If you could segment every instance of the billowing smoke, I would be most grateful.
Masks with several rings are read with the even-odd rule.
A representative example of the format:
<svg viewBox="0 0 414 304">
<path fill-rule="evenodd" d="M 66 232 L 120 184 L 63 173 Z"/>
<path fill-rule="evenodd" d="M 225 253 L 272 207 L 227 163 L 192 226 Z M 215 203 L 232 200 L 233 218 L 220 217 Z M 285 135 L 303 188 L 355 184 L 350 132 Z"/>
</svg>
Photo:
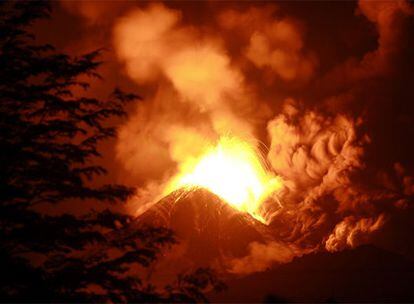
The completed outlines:
<svg viewBox="0 0 414 304">
<path fill-rule="evenodd" d="M 341 203 L 347 204 L 343 200 L 345 196 L 344 192 L 351 191 L 353 184 L 350 177 L 355 170 L 363 169 L 363 164 L 360 159 L 363 153 L 363 145 L 367 138 L 358 139 L 355 130 L 358 123 L 342 115 L 338 115 L 334 117 L 326 116 L 312 112 L 300 112 L 295 106 L 292 100 L 288 100 L 284 107 L 284 112 L 268 123 L 268 131 L 271 138 L 271 144 L 268 156 L 269 161 L 275 171 L 279 173 L 286 181 L 285 191 L 282 202 L 283 208 L 275 211 L 275 221 L 281 217 L 290 218 L 296 227 L 288 227 L 284 224 L 283 230 L 290 229 L 290 238 L 306 238 L 306 236 L 314 237 L 309 231 L 326 230 L 326 224 L 329 218 L 342 209 Z M 316 240 L 317 245 L 323 240 Z M 333 202 L 323 202 L 329 199 Z"/>
<path fill-rule="evenodd" d="M 189 157 L 198 155 L 211 140 L 215 140 L 217 136 L 228 133 L 248 138 L 253 136 L 252 121 L 260 115 L 260 105 L 253 103 L 248 89 L 244 82 L 242 73 L 237 67 L 233 66 L 229 56 L 219 40 L 204 34 L 201 30 L 191 27 L 187 27 L 180 24 L 181 15 L 179 11 L 170 9 L 161 4 L 153 4 L 144 9 L 138 9 L 119 19 L 114 29 L 114 42 L 118 56 L 125 63 L 126 73 L 139 84 L 157 83 L 155 96 L 137 108 L 136 114 L 121 128 L 118 146 L 118 156 L 129 170 L 135 171 L 137 176 L 143 173 L 158 175 L 165 171 L 166 164 L 170 162 L 179 162 Z"/>
<path fill-rule="evenodd" d="M 362 15 L 375 26 L 378 33 L 377 46 L 375 50 L 365 53 L 361 59 L 352 57 L 348 59 L 334 68 L 322 78 L 323 85 L 328 90 L 342 90 L 358 83 L 368 80 L 386 76 L 392 74 L 401 53 L 404 48 L 405 41 L 405 37 L 409 23 L 407 22 L 414 12 L 413 7 L 406 1 L 395 1 L 359 1 L 358 6 L 357 13 Z"/>
<path fill-rule="evenodd" d="M 291 81 L 296 80 L 308 80 L 312 75 L 316 65 L 316 58 L 311 52 L 307 52 L 304 47 L 303 36 L 302 30 L 299 22 L 287 17 L 274 18 L 277 7 L 273 6 L 269 6 L 264 8 L 251 8 L 245 11 L 229 10 L 225 11 L 219 15 L 219 19 L 221 27 L 228 31 L 241 33 L 247 41 L 247 45 L 243 47 L 243 54 L 253 65 L 259 69 L 264 69 L 268 68 L 283 80 Z"/>
<path fill-rule="evenodd" d="M 359 244 L 364 241 L 364 238 L 367 238 L 371 232 L 378 230 L 382 225 L 384 221 L 384 217 L 385 216 L 381 215 L 376 218 L 361 218 L 359 219 L 353 216 L 345 217 L 340 223 L 336 225 L 333 232 L 326 241 L 326 249 L 330 251 L 336 251 L 341 250 L 349 246 L 353 247 Z"/>
<path fill-rule="evenodd" d="M 293 257 L 324 248 L 329 251 L 336 251 L 354 247 L 369 241 L 372 234 L 376 232 L 386 223 L 387 217 L 384 212 L 390 208 L 384 202 L 393 203 L 398 208 L 407 208 L 407 200 L 399 198 L 410 194 L 409 177 L 404 177 L 404 168 L 396 164 L 395 169 L 400 177 L 400 186 L 392 186 L 387 190 L 369 189 L 356 176 L 367 167 L 364 161 L 364 151 L 371 142 L 370 137 L 357 131 L 365 124 L 361 118 L 353 119 L 343 114 L 330 115 L 311 110 L 304 110 L 295 100 L 288 98 L 281 109 L 281 113 L 269 122 L 267 128 L 271 140 L 268 159 L 274 170 L 285 179 L 285 189 L 281 201 L 284 208 L 274 205 L 268 208 L 274 218 L 271 224 L 279 235 L 279 243 L 270 242 L 266 248 L 259 244 L 252 244 L 251 256 L 233 261 L 233 271 L 244 273 L 262 270 L 272 264 L 290 261 Z M 330 92 L 334 88 L 343 88 L 361 81 L 390 74 L 400 51 L 402 40 L 401 33 L 405 31 L 407 19 L 413 11 L 406 1 L 384 2 L 359 1 L 358 10 L 378 29 L 378 48 L 364 55 L 361 61 L 351 60 L 337 66 L 322 79 Z M 342 103 L 358 98 L 352 91 L 328 98 L 328 106 L 338 102 Z M 397 192 L 398 187 L 402 190 Z"/>
<path fill-rule="evenodd" d="M 250 255 L 240 259 L 229 259 L 230 272 L 245 273 L 264 270 L 274 263 L 285 263 L 298 256 L 317 250 L 339 251 L 367 242 L 387 221 L 390 208 L 406 208 L 407 202 L 403 197 L 414 193 L 414 181 L 399 162 L 394 165 L 396 178 L 402 185 L 401 196 L 387 174 L 379 174 L 385 187 L 376 188 L 362 179 L 361 172 L 368 170 L 365 155 L 370 146 L 375 145 L 366 127 L 366 118 L 362 111 L 348 111 L 352 104 L 362 103 L 362 86 L 366 83 L 391 74 L 396 59 L 404 49 L 403 38 L 407 28 L 407 21 L 413 14 L 413 7 L 407 1 L 360 1 L 356 9 L 356 15 L 370 23 L 377 32 L 377 48 L 369 51 L 359 58 L 351 57 L 322 73 L 317 69 L 324 59 L 306 45 L 307 25 L 283 13 L 279 7 L 250 5 L 243 8 L 218 7 L 213 18 L 203 22 L 190 22 L 180 9 L 161 4 L 146 4 L 142 7 L 130 9 L 120 17 L 114 19 L 113 32 L 113 43 L 116 54 L 126 73 L 136 84 L 147 89 L 148 93 L 120 129 L 116 147 L 117 157 L 124 167 L 139 183 L 136 197 L 130 203 L 139 214 L 162 196 L 165 184 L 185 161 L 196 157 L 222 136 L 230 134 L 244 139 L 259 149 L 259 142 L 265 142 L 268 148 L 264 156 L 267 160 L 269 169 L 283 179 L 283 188 L 274 199 L 267 200 L 264 205 L 269 227 L 274 231 L 275 239 L 266 244 L 250 243 Z M 307 90 L 318 93 L 309 93 L 312 103 L 302 98 L 307 94 L 281 94 L 271 98 L 261 99 L 270 82 L 273 91 L 283 90 L 284 85 L 302 92 Z M 84 16 L 88 16 L 88 6 L 78 8 Z M 91 19 L 99 18 L 92 14 Z"/>
<path fill-rule="evenodd" d="M 246 274 L 254 272 L 264 271 L 265 270 L 275 263 L 285 263 L 289 262 L 296 256 L 303 254 L 303 251 L 298 252 L 293 248 L 284 243 L 274 242 L 270 242 L 265 244 L 261 243 L 253 242 L 249 246 L 250 254 L 242 258 L 236 259 L 231 259 L 229 262 L 229 272 L 239 274 Z"/>
</svg>

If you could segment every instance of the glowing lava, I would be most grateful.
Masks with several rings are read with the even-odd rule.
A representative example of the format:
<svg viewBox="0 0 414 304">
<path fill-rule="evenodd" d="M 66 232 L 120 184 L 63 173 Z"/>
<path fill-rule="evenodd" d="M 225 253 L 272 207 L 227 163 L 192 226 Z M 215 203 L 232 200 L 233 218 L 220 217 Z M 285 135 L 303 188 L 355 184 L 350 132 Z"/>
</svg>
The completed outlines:
<svg viewBox="0 0 414 304">
<path fill-rule="evenodd" d="M 209 148 L 198 158 L 189 160 L 180 167 L 180 172 L 171 180 L 166 189 L 166 194 L 183 187 L 202 187 L 207 189 L 223 199 L 238 210 L 250 213 L 254 217 L 265 224 L 265 219 L 261 216 L 261 212 L 260 208 L 264 200 L 282 186 L 281 179 L 273 174 L 267 171 L 256 149 L 249 143 L 234 137 L 222 137 L 216 145 Z"/>
</svg>

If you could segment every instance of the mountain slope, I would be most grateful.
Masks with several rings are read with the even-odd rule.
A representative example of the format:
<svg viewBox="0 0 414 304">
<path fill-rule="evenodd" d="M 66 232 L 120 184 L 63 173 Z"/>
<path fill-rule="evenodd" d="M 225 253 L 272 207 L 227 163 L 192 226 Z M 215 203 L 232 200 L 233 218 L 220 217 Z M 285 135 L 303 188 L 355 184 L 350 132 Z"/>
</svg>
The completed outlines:
<svg viewBox="0 0 414 304">
<path fill-rule="evenodd" d="M 224 265 L 226 259 L 245 256 L 248 252 L 248 244 L 254 241 L 263 242 L 271 237 L 266 226 L 248 214 L 238 211 L 209 191 L 201 188 L 181 189 L 174 192 L 159 201 L 137 219 L 137 224 L 147 224 L 166 227 L 174 230 L 179 242 L 187 246 L 182 255 L 200 266 L 211 265 L 218 263 Z"/>
</svg>

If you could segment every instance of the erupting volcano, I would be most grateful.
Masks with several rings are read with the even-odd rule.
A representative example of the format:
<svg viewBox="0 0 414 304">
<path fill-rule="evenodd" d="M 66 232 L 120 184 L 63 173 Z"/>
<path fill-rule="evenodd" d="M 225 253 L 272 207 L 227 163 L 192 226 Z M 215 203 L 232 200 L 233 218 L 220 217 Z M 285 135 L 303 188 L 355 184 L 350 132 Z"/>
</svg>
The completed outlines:
<svg viewBox="0 0 414 304">
<path fill-rule="evenodd" d="M 243 232 L 231 232 L 227 219 L 233 217 L 244 227 L 258 231 L 257 227 L 264 226 L 272 237 L 263 242 L 257 237 L 238 243 L 245 247 L 245 256 L 231 263 L 239 273 L 261 271 L 274 264 L 290 261 L 295 257 L 322 250 L 334 252 L 369 242 L 386 223 L 390 209 L 406 208 L 405 198 L 395 190 L 404 187 L 403 195 L 412 195 L 412 175 L 407 175 L 406 166 L 395 161 L 390 172 L 377 170 L 370 144 L 379 139 L 367 128 L 370 117 L 356 114 L 365 113 L 365 109 L 346 110 L 346 103 L 361 104 L 371 93 L 352 96 L 360 90 L 338 90 L 339 95 L 331 94 L 337 89 L 327 90 L 333 85 L 352 88 L 391 69 L 387 66 L 396 50 L 391 39 L 394 24 L 405 25 L 393 19 L 411 17 L 411 7 L 402 3 L 360 1 L 356 7 L 361 16 L 376 27 L 378 36 L 378 48 L 347 59 L 330 68 L 318 54 L 319 46 L 309 47 L 306 26 L 284 14 L 277 5 L 214 8 L 215 18 L 188 20 L 188 11 L 178 7 L 161 4 L 150 4 L 128 10 L 114 22 L 113 35 L 115 53 L 128 77 L 136 84 L 146 88 L 144 101 L 131 111 L 129 119 L 120 126 L 116 148 L 117 157 L 130 176 L 125 178 L 138 189 L 127 207 L 138 219 L 154 225 L 159 222 L 178 231 L 177 235 L 185 241 L 192 232 L 204 240 L 204 230 L 222 241 L 205 243 L 220 251 L 225 242 L 245 237 Z M 208 229 L 212 223 L 224 223 L 220 229 Z M 330 33 L 324 45 L 332 47 Z M 190 251 L 201 247 L 196 241 Z M 343 56 L 333 49 L 334 58 Z M 385 206 L 384 200 L 390 201 L 393 207 Z M 318 37 L 319 29 L 312 32 Z"/>
<path fill-rule="evenodd" d="M 244 211 L 240 211 L 207 189 L 196 187 L 191 188 L 187 187 L 177 190 L 164 197 L 148 210 L 138 217 L 136 225 L 154 225 L 173 229 L 179 242 L 183 246 L 178 257 L 173 257 L 174 264 L 178 267 L 191 261 L 194 265 L 214 266 L 222 271 L 227 269 L 229 260 L 235 258 L 241 258 L 248 255 L 249 244 L 253 242 L 264 243 L 272 239 L 271 232 L 268 226 L 260 222 Z"/>
<path fill-rule="evenodd" d="M 233 136 L 222 136 L 216 144 L 208 145 L 198 157 L 190 158 L 180 166 L 177 174 L 171 178 L 164 191 L 164 197 L 157 202 L 148 210 L 138 217 L 137 225 L 145 224 L 166 227 L 174 231 L 180 243 L 185 244 L 178 259 L 174 256 L 172 264 L 177 265 L 187 264 L 189 260 L 196 265 L 214 266 L 217 270 L 228 272 L 233 266 L 231 262 L 235 259 L 241 259 L 249 255 L 250 243 L 266 245 L 274 240 L 271 229 L 266 225 L 269 223 L 264 202 L 269 200 L 280 205 L 277 198 L 278 192 L 282 187 L 282 179 L 270 170 L 260 152 L 252 143 Z"/>
<path fill-rule="evenodd" d="M 169 183 L 164 194 L 168 194 L 175 190 L 182 188 L 201 187 L 206 189 L 215 194 L 235 208 L 240 211 L 247 212 L 252 216 L 265 224 L 266 220 L 263 216 L 261 206 L 264 200 L 281 188 L 281 179 L 266 169 L 265 163 L 260 154 L 251 144 L 235 137 L 224 136 L 220 138 L 216 146 L 211 146 L 199 157 L 189 159 L 180 166 L 180 171 Z"/>
<path fill-rule="evenodd" d="M 414 302 L 414 231 L 414 39 L 414 2 L 409 0 L 289 1 L 93 1 L 89 0 L 25 1 L 4 0 L 0 2 L 0 233 L 0 302 L 34 302 L 201 303 L 208 300 L 210 291 L 220 291 L 222 281 L 232 290 L 222 298 L 211 295 L 214 302 Z"/>
</svg>

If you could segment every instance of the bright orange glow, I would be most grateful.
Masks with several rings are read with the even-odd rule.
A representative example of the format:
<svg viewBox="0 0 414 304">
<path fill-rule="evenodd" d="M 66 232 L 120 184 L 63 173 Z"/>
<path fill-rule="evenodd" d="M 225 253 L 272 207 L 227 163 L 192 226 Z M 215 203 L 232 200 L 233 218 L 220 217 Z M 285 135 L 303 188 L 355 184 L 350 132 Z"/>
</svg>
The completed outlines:
<svg viewBox="0 0 414 304">
<path fill-rule="evenodd" d="M 183 187 L 202 187 L 209 190 L 240 211 L 247 212 L 257 219 L 264 223 L 267 221 L 261 216 L 260 207 L 264 200 L 271 194 L 281 188 L 281 179 L 267 171 L 255 148 L 247 142 L 234 137 L 222 137 L 216 146 L 209 147 L 201 157 L 189 160 L 180 167 L 180 172 L 171 180 L 166 189 L 166 194 Z"/>
</svg>

